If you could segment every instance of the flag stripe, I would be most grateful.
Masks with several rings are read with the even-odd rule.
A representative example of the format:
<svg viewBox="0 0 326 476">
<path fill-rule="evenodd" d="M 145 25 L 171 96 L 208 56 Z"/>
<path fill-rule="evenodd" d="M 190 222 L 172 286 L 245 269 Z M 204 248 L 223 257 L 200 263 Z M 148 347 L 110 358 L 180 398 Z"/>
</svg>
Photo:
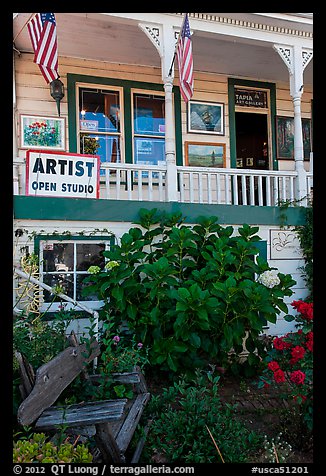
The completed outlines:
<svg viewBox="0 0 326 476">
<path fill-rule="evenodd" d="M 179 72 L 179 81 L 181 94 L 185 102 L 186 102 L 192 97 L 194 85 L 193 66 L 192 44 L 190 36 L 190 30 L 188 18 L 188 15 L 186 14 L 180 34 L 177 48 L 177 52 Z"/>
<path fill-rule="evenodd" d="M 58 70 L 58 58 L 57 43 L 55 18 L 53 13 L 37 13 L 30 21 L 28 24 L 28 28 L 34 52 L 34 62 L 39 65 L 40 70 L 47 83 L 48 83 L 59 77 Z"/>
</svg>

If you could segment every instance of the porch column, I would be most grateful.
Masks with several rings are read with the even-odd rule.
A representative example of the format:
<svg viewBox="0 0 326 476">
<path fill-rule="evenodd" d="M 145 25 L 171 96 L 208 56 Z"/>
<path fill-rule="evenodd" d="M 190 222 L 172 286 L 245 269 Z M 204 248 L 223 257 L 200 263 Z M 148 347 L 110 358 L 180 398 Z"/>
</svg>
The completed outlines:
<svg viewBox="0 0 326 476">
<path fill-rule="evenodd" d="M 307 203 L 307 189 L 306 172 L 304 168 L 304 159 L 303 140 L 302 129 L 301 106 L 301 98 L 304 86 L 303 81 L 303 73 L 305 68 L 312 58 L 313 54 L 312 50 L 296 45 L 292 46 L 286 45 L 274 45 L 274 48 L 279 54 L 289 70 L 290 80 L 290 94 L 293 100 L 294 112 L 294 150 L 295 170 L 297 171 L 296 188 L 296 199 L 301 201 L 301 203 L 304 207 Z"/>
<path fill-rule="evenodd" d="M 177 34 L 172 24 L 155 25 L 151 24 L 140 23 L 139 26 L 150 39 L 160 54 L 161 62 L 162 77 L 165 94 L 165 147 L 166 169 L 166 178 L 165 182 L 166 192 L 166 201 L 178 201 L 177 182 L 176 154 L 175 137 L 175 132 L 173 105 L 173 95 L 172 91 L 173 87 L 174 72 L 174 68 L 170 69 L 174 54 Z"/>
</svg>

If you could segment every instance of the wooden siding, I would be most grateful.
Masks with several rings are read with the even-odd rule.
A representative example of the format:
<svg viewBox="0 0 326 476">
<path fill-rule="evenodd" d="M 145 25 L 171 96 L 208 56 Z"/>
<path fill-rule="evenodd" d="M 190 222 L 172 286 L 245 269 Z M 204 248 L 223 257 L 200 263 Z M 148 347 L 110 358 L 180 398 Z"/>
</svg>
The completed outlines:
<svg viewBox="0 0 326 476">
<path fill-rule="evenodd" d="M 39 70 L 38 66 L 33 63 L 31 54 L 24 53 L 19 57 L 15 57 L 16 79 L 17 109 L 16 120 L 18 135 L 18 156 L 24 159 L 26 152 L 20 149 L 20 135 L 19 114 L 32 114 L 50 116 L 57 116 L 56 104 L 50 95 L 49 88 Z M 161 72 L 160 68 L 141 66 L 136 66 L 114 63 L 108 63 L 64 57 L 59 57 L 59 69 L 60 77 L 65 86 L 66 94 L 61 103 L 61 116 L 67 118 L 67 73 L 71 73 L 102 77 L 162 84 Z M 226 144 L 226 167 L 230 167 L 228 100 L 227 76 L 201 72 L 195 72 L 195 88 L 192 100 L 220 102 L 224 103 L 224 122 L 225 132 L 224 136 L 216 135 L 188 133 L 186 107 L 185 102 L 181 101 L 183 148 L 185 141 L 215 142 Z M 276 83 L 276 101 L 277 115 L 293 116 L 293 103 L 290 95 L 288 83 Z M 302 97 L 302 117 L 311 119 L 311 100 L 313 96 L 311 88 L 305 87 Z M 294 170 L 294 161 L 279 161 L 279 168 L 285 170 Z M 66 146 L 68 151 L 69 138 L 68 133 L 68 119 L 66 125 Z M 178 75 L 176 71 L 175 84 L 178 85 Z"/>
</svg>

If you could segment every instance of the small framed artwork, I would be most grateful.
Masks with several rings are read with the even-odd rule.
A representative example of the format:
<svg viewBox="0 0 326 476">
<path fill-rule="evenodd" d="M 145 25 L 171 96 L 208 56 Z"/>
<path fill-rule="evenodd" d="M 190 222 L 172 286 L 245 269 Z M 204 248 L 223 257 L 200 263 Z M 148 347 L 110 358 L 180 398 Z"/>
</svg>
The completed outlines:
<svg viewBox="0 0 326 476">
<path fill-rule="evenodd" d="M 242 168 L 243 166 L 243 158 L 237 158 L 236 160 L 236 164 L 237 168 Z"/>
<path fill-rule="evenodd" d="M 188 132 L 195 133 L 211 134 L 224 135 L 224 104 L 222 103 L 192 101 L 188 101 L 188 114 L 187 118 L 188 128 Z"/>
<path fill-rule="evenodd" d="M 294 160 L 294 117 L 289 117 L 277 116 L 276 119 L 277 148 L 277 159 Z M 309 161 L 311 149 L 311 120 L 304 118 L 302 120 L 303 148 L 304 148 L 304 159 Z"/>
<path fill-rule="evenodd" d="M 24 115 L 20 115 L 20 125 L 21 147 L 26 149 L 30 148 L 48 150 L 65 150 L 65 118 L 55 117 Z"/>
<path fill-rule="evenodd" d="M 185 141 L 185 159 L 186 165 L 194 167 L 225 167 L 226 153 L 226 148 L 225 144 L 213 143 L 209 143 L 193 142 Z"/>
<path fill-rule="evenodd" d="M 249 165 L 250 167 L 254 165 L 254 161 L 253 157 L 247 157 L 246 160 L 246 164 L 247 168 Z"/>
</svg>

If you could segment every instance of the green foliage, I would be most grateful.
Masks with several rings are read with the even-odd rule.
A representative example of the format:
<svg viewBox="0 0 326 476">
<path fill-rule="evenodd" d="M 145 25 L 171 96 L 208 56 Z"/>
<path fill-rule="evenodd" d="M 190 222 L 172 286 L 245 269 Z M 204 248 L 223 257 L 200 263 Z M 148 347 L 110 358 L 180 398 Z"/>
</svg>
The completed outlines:
<svg viewBox="0 0 326 476">
<path fill-rule="evenodd" d="M 43 321 L 41 317 L 30 314 L 26 316 L 15 316 L 13 324 L 13 352 L 19 351 L 24 355 L 35 370 L 52 359 L 68 345 L 65 332 L 68 325 L 74 315 L 74 311 L 68 311 L 62 310 L 56 313 L 54 320 L 50 322 Z M 19 366 L 14 354 L 13 359 L 13 411 L 15 415 L 21 400 L 21 396 L 19 390 L 20 378 L 18 370 Z"/>
<path fill-rule="evenodd" d="M 66 441 L 58 445 L 48 440 L 47 436 L 43 433 L 33 433 L 30 439 L 19 439 L 13 443 L 13 462 L 18 463 L 92 463 L 93 457 L 88 448 L 83 444 L 76 445 Z"/>
<path fill-rule="evenodd" d="M 304 278 L 306 282 L 309 292 L 309 300 L 313 301 L 313 209 L 312 204 L 305 209 L 306 215 L 306 220 L 304 225 L 296 227 L 299 239 L 305 262 L 303 269 L 304 273 Z"/>
<path fill-rule="evenodd" d="M 194 226 L 186 226 L 180 214 L 168 215 L 142 209 L 140 213 L 139 228 L 133 227 L 121 237 L 121 242 L 104 253 L 107 259 L 118 264 L 104 269 L 86 278 L 85 294 L 94 293 L 105 302 L 101 316 L 104 321 L 114 323 L 116 329 L 127 320 L 129 330 L 149 349 L 149 358 L 151 365 L 176 372 L 203 367 L 213 360 L 226 368 L 230 363 L 230 351 L 237 355 L 243 350 L 243 340 L 249 354 L 244 368 L 248 375 L 259 362 L 258 354 L 265 352 L 258 337 L 266 320 L 275 324 L 279 311 L 288 312 L 283 298 L 292 294 L 291 288 L 295 282 L 290 275 L 278 274 L 278 284 L 268 288 L 254 278 L 270 269 L 266 261 L 259 257 L 259 251 L 256 245 L 261 239 L 257 234 L 258 228 L 246 224 L 238 228 L 236 236 L 232 226 L 223 227 L 217 223 L 217 217 L 200 217 Z M 240 363 L 233 359 L 233 370 L 237 371 Z"/>
<path fill-rule="evenodd" d="M 234 416 L 235 407 L 228 404 L 222 404 L 218 392 L 218 385 L 219 377 L 214 377 L 212 372 L 205 373 L 197 371 L 195 378 L 191 381 L 181 380 L 170 387 L 164 389 L 161 395 L 152 397 L 146 409 L 146 413 L 151 418 L 152 422 L 142 457 L 145 462 L 156 453 L 164 456 L 169 463 L 221 463 L 220 457 L 206 429 L 209 428 L 215 440 L 226 463 L 232 463 L 248 462 L 250 455 L 255 452 L 261 443 L 262 438 L 254 432 L 249 430 L 239 421 Z"/>
</svg>

